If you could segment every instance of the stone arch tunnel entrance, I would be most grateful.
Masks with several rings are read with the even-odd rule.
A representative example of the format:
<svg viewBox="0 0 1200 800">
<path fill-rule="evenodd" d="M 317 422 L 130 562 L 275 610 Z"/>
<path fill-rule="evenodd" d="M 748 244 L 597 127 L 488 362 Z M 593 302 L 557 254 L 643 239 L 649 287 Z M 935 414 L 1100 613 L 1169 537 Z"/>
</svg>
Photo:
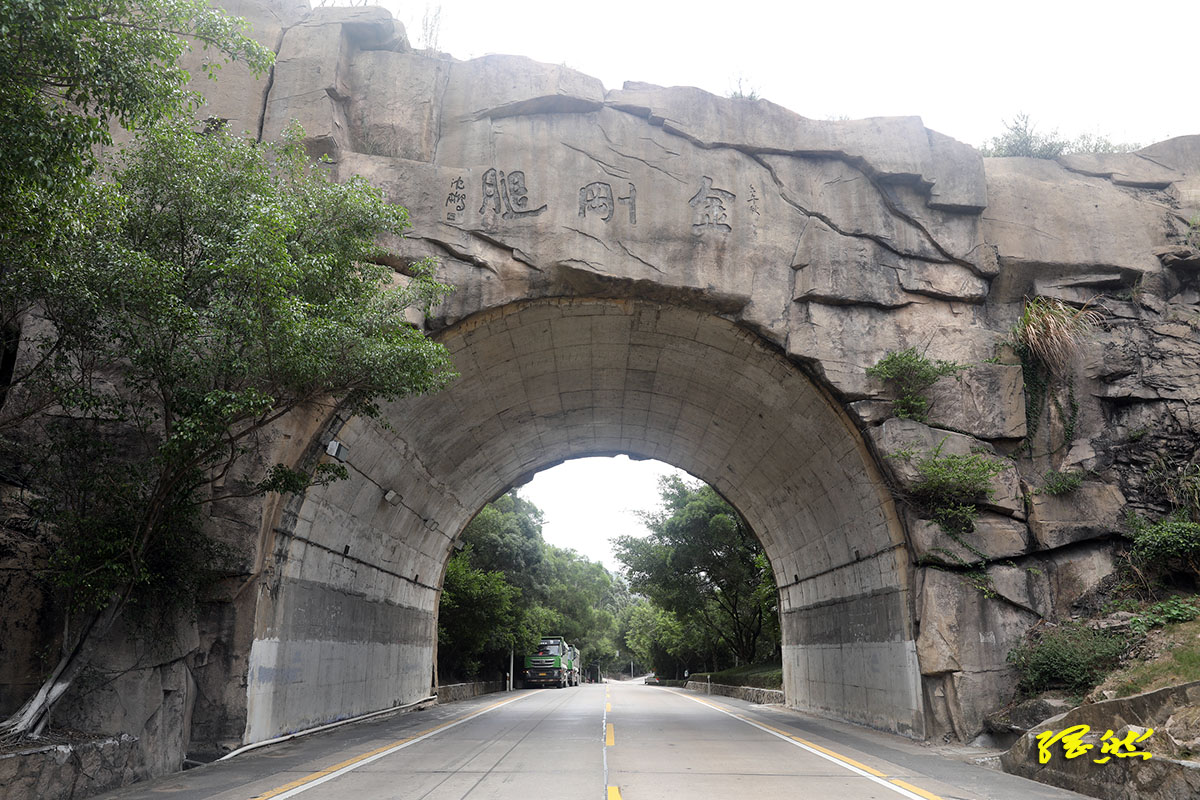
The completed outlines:
<svg viewBox="0 0 1200 800">
<path fill-rule="evenodd" d="M 261 604 L 250 656 L 246 740 L 254 741 L 326 720 L 333 705 L 343 717 L 417 699 L 428 693 L 435 643 L 440 578 L 458 535 L 481 506 L 530 474 L 567 458 L 621 453 L 668 462 L 710 483 L 742 513 L 763 544 L 779 583 L 785 691 L 791 706 L 920 737 L 925 729 L 906 543 L 887 486 L 857 429 L 829 394 L 758 336 L 710 312 L 648 302 L 616 299 L 554 298 L 511 304 L 473 315 L 439 333 L 461 375 L 447 391 L 386 406 L 381 424 L 357 417 L 335 426 L 332 434 L 346 449 L 351 479 L 309 492 L 276 529 L 274 552 L 279 566 L 269 603 Z"/>
</svg>

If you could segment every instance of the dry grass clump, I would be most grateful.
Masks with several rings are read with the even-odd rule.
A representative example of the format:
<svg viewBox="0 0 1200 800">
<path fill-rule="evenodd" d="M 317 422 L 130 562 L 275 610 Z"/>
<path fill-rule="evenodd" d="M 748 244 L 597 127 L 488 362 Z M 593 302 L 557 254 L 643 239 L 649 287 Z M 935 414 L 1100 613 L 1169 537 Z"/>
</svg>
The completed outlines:
<svg viewBox="0 0 1200 800">
<path fill-rule="evenodd" d="M 1018 352 L 1023 352 L 1042 364 L 1053 374 L 1062 375 L 1068 371 L 1070 362 L 1078 349 L 1079 343 L 1103 318 L 1102 313 L 1086 304 L 1080 308 L 1075 308 L 1057 299 L 1038 296 L 1026 301 L 1022 314 L 1013 329 L 1014 344 Z"/>
</svg>

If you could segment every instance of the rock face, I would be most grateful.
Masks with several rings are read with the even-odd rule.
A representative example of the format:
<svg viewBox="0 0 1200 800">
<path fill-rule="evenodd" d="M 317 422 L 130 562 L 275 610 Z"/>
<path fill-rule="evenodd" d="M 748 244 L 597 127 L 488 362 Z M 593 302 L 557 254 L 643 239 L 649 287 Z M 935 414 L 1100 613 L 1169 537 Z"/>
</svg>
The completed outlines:
<svg viewBox="0 0 1200 800">
<path fill-rule="evenodd" d="M 1200 709 L 1200 681 L 1118 699 L 1085 705 L 1044 720 L 1024 734 L 1000 760 L 1005 771 L 1106 800 L 1183 800 L 1200 795 L 1200 763 L 1192 760 L 1192 737 L 1197 731 L 1195 720 Z M 1088 750 L 1069 759 L 1059 744 L 1049 746 L 1049 761 L 1041 763 L 1037 734 L 1050 730 L 1059 732 L 1076 726 L 1088 726 L 1081 742 Z M 1107 757 L 1102 750 L 1102 738 L 1109 730 L 1119 738 L 1133 732 L 1136 739 L 1151 729 L 1153 733 L 1134 749 L 1152 754 L 1148 761 L 1138 757 L 1114 757 L 1108 753 L 1106 762 L 1095 763 Z"/>
<path fill-rule="evenodd" d="M 1061 616 L 1112 567 L 1125 509 L 1160 515 L 1171 504 L 1156 476 L 1195 462 L 1200 436 L 1190 408 L 1200 397 L 1200 254 L 1187 239 L 1186 220 L 1200 212 L 1200 137 L 1183 137 L 1135 153 L 1044 161 L 982 158 L 971 148 L 925 128 L 918 117 L 818 123 L 766 102 L 720 98 L 695 89 L 630 85 L 611 91 L 584 74 L 513 55 L 463 61 L 410 49 L 402 28 L 379 8 L 303 8 L 281 0 L 248 0 L 237 7 L 279 56 L 269 81 L 227 67 L 206 109 L 254 135 L 274 139 L 293 119 L 305 126 L 310 153 L 330 156 L 335 177 L 362 174 L 411 211 L 411 235 L 392 244 L 403 264 L 430 255 L 456 290 L 424 325 L 451 350 L 462 378 L 442 395 L 389 405 L 384 426 L 363 419 L 294 419 L 276 429 L 260 463 L 313 464 L 334 437 L 349 448 L 353 479 L 294 498 L 222 503 L 207 526 L 237 553 L 243 573 L 214 588 L 175 650 L 121 686 L 125 709 L 77 712 L 93 728 L 157 731 L 141 762 L 158 771 L 179 766 L 185 749 L 208 756 L 291 730 L 428 697 L 436 660 L 436 612 L 442 573 L 460 531 L 483 503 L 534 472 L 566 458 L 619 452 L 668 461 L 715 485 L 744 514 L 764 544 L 780 586 L 786 701 L 799 708 L 912 735 L 973 738 L 1014 687 L 1006 651 L 1039 616 Z M 1103 306 L 1106 320 L 1081 348 L 1073 378 L 1050 387 L 1026 386 L 1019 362 L 999 363 L 1025 295 Z M 1003 465 L 972 534 L 948 535 L 908 501 L 920 457 L 984 453 Z M 891 417 L 891 389 L 865 374 L 886 353 L 908 347 L 970 368 L 933 386 L 926 422 Z M 1072 496 L 1038 494 L 1048 469 L 1087 469 L 1087 483 Z"/>
</svg>

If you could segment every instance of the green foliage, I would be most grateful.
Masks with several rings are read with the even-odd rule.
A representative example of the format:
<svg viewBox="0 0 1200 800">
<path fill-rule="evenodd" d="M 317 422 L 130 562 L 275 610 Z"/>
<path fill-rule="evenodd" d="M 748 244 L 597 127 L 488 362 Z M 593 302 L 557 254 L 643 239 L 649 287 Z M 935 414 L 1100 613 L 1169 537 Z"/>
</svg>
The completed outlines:
<svg viewBox="0 0 1200 800">
<path fill-rule="evenodd" d="M 185 90 L 189 75 L 178 63 L 178 57 L 189 49 L 189 41 L 217 54 L 244 62 L 259 75 L 274 61 L 271 51 L 241 33 L 245 24 L 199 0 L 8 0 L 0 4 L 0 135 L 4 161 L 0 191 L 0 247 L 7 265 L 44 261 L 49 239 L 56 234 L 70 236 L 74 227 L 94 216 L 79 198 L 84 182 L 94 169 L 96 146 L 111 144 L 111 126 L 142 127 L 168 116 L 181 115 L 194 106 L 194 96 Z M 0 297 L 4 324 L 11 322 L 13 297 Z M 211 60 L 203 68 L 215 71 L 221 65 Z"/>
<path fill-rule="evenodd" d="M 1077 309 L 1057 299 L 1037 296 L 1026 300 L 1020 317 L 1011 331 L 1014 347 L 1022 358 L 1030 358 L 1042 365 L 1052 374 L 1060 376 L 1066 374 L 1082 340 L 1090 334 L 1103 317 L 1100 312 L 1085 305 Z"/>
<path fill-rule="evenodd" d="M 1093 630 L 1080 623 L 1065 623 L 1057 626 L 1038 629 L 1029 640 L 1010 651 L 1006 660 L 1018 670 L 1020 689 L 1029 694 L 1035 694 L 1051 689 L 1063 689 L 1078 695 L 1084 694 L 1102 680 L 1106 673 L 1117 665 L 1127 646 L 1119 634 Z"/>
<path fill-rule="evenodd" d="M 86 224 L 57 235 L 55 264 L 14 264 L 7 276 L 52 324 L 32 329 L 28 341 L 39 368 L 27 373 L 5 414 L 32 421 L 22 429 L 24 458 L 21 478 L 35 490 L 34 517 L 60 534 L 55 578 L 82 607 L 101 608 L 112 598 L 171 587 L 155 564 L 175 568 L 163 551 L 178 540 L 194 543 L 200 505 L 225 497 L 302 489 L 345 473 L 337 466 L 319 468 L 315 474 L 277 465 L 261 478 L 237 479 L 234 467 L 255 447 L 259 432 L 301 406 L 320 403 L 371 416 L 376 402 L 440 388 L 452 376 L 445 351 L 406 322 L 405 308 L 433 304 L 447 291 L 420 265 L 406 287 L 394 286 L 391 268 L 378 266 L 377 234 L 404 230 L 407 214 L 360 178 L 338 185 L 310 167 L 298 129 L 279 145 L 261 145 L 220 132 L 198 135 L 182 122 L 152 126 L 85 191 Z M 36 414 L 50 404 L 56 414 Z"/>
<path fill-rule="evenodd" d="M 1086 134 L 1070 139 L 1061 138 L 1055 130 L 1046 135 L 1039 134 L 1027 114 L 1016 114 L 1012 122 L 1004 122 L 1005 133 L 991 139 L 979 149 L 984 157 L 1028 157 L 1046 159 L 1053 159 L 1061 155 L 1077 153 L 1103 153 L 1128 152 L 1138 149 L 1140 145 L 1129 143 L 1115 143 L 1105 136 Z"/>
<path fill-rule="evenodd" d="M 661 480 L 662 509 L 643 518 L 651 533 L 646 537 L 620 536 L 614 542 L 617 558 L 625 565 L 632 590 L 646 596 L 661 609 L 674 613 L 684 625 L 700 625 L 743 662 L 751 662 L 761 655 L 760 649 L 778 642 L 777 624 L 778 614 L 774 577 L 759 543 L 741 516 L 708 485 L 689 485 L 675 476 Z"/>
<path fill-rule="evenodd" d="M 944 439 L 934 451 L 917 462 L 916 467 L 919 476 L 912 486 L 913 497 L 947 533 L 960 535 L 974 530 L 974 522 L 978 515 L 978 502 L 992 496 L 991 480 L 1005 470 L 1006 465 L 981 453 L 941 455 Z"/>
<path fill-rule="evenodd" d="M 1062 472 L 1055 470 L 1048 470 L 1044 476 L 1044 482 L 1040 491 L 1045 494 L 1056 496 L 1067 494 L 1076 490 L 1082 485 L 1084 476 L 1082 472 L 1076 471 L 1068 471 Z"/>
<path fill-rule="evenodd" d="M 928 359 L 913 346 L 904 350 L 890 352 L 872 367 L 867 368 L 866 373 L 887 383 L 894 394 L 893 409 L 897 417 L 923 421 L 927 419 L 930 403 L 922 394 L 940 378 L 956 373 L 968 367 L 949 361 Z"/>
<path fill-rule="evenodd" d="M 1151 628 L 1164 626 L 1172 623 L 1187 622 L 1197 618 L 1200 614 L 1200 601 L 1178 596 L 1173 596 L 1166 600 L 1155 603 L 1137 615 L 1130 623 L 1132 629 L 1140 633 L 1145 633 Z"/>
<path fill-rule="evenodd" d="M 762 99 L 756 88 L 748 84 L 742 77 L 737 77 L 735 87 L 729 91 L 726 96 L 731 99 L 754 101 Z"/>
<path fill-rule="evenodd" d="M 1166 622 L 1173 628 L 1165 634 L 1176 643 L 1166 652 L 1148 661 L 1132 660 L 1105 683 L 1114 687 L 1118 696 L 1123 697 L 1169 686 L 1175 686 L 1200 680 L 1200 622 Z"/>
<path fill-rule="evenodd" d="M 1161 573 L 1177 570 L 1185 570 L 1194 577 L 1200 577 L 1200 523 L 1190 521 L 1184 514 L 1178 512 L 1171 517 L 1152 523 L 1148 522 L 1134 514 L 1129 515 L 1128 523 L 1132 531 L 1133 540 L 1132 555 L 1136 562 L 1153 571 Z"/>
<path fill-rule="evenodd" d="M 476 678 L 480 669 L 480 656 L 488 649 L 506 648 L 511 642 L 508 635 L 514 607 L 520 596 L 520 590 L 508 583 L 502 572 L 481 570 L 471 566 L 470 550 L 465 549 L 450 558 L 443 581 L 442 595 L 438 616 L 439 667 L 467 678 Z"/>
<path fill-rule="evenodd" d="M 1146 472 L 1147 482 L 1150 487 L 1161 495 L 1175 509 L 1189 517 L 1193 521 L 1200 521 L 1200 464 L 1192 462 L 1178 463 L 1160 456 Z"/>
<path fill-rule="evenodd" d="M 766 689 L 782 690 L 782 664 L 778 661 L 732 667 L 718 672 L 706 673 L 698 673 L 691 676 L 692 680 L 702 681 L 711 679 L 711 683 L 736 686 L 747 686 Z"/>
<path fill-rule="evenodd" d="M 503 615 L 488 615 L 488 625 L 475 625 L 468 616 L 439 613 L 439 671 L 445 680 L 497 676 L 507 668 L 510 648 L 519 662 L 544 635 L 560 635 L 579 648 L 584 663 L 615 653 L 622 646 L 617 621 L 633 603 L 624 584 L 608 573 L 601 564 L 582 558 L 573 551 L 548 545 L 541 536 L 542 511 L 513 491 L 486 505 L 467 526 L 461 536 L 466 548 L 454 557 L 472 570 L 495 577 L 510 591 L 510 605 Z M 443 585 L 442 610 L 449 604 L 462 603 L 447 571 L 447 583 Z"/>
</svg>

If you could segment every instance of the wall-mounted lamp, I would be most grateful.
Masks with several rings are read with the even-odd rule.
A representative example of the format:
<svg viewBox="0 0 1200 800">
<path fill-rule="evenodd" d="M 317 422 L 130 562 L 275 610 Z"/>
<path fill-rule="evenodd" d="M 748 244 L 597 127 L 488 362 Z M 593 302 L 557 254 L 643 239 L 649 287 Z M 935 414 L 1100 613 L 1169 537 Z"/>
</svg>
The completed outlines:
<svg viewBox="0 0 1200 800">
<path fill-rule="evenodd" d="M 348 455 L 348 448 L 343 444 L 336 440 L 332 440 L 327 444 L 326 453 L 340 462 L 345 462 Z"/>
<path fill-rule="evenodd" d="M 402 501 L 401 495 L 394 490 L 388 489 L 384 496 L 384 500 L 393 506 L 398 506 Z"/>
</svg>

